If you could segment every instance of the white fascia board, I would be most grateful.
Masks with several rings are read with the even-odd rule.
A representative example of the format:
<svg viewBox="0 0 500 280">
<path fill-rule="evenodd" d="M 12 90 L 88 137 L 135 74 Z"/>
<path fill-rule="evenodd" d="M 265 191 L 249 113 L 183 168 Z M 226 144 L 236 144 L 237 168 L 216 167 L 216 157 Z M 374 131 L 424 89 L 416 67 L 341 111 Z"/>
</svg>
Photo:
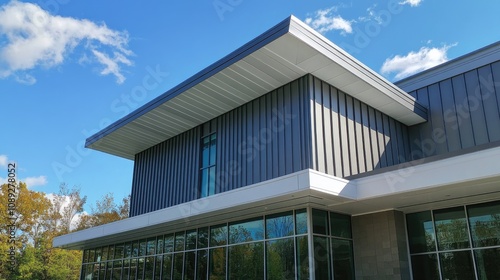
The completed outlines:
<svg viewBox="0 0 500 280">
<path fill-rule="evenodd" d="M 455 184 L 488 178 L 500 177 L 500 166 L 497 161 L 500 157 L 500 147 L 496 147 L 436 161 L 425 163 L 417 162 L 402 164 L 400 169 L 352 180 L 351 183 L 356 185 L 357 191 L 357 200 L 361 200 L 420 190 L 435 188 L 442 186 Z"/>
</svg>

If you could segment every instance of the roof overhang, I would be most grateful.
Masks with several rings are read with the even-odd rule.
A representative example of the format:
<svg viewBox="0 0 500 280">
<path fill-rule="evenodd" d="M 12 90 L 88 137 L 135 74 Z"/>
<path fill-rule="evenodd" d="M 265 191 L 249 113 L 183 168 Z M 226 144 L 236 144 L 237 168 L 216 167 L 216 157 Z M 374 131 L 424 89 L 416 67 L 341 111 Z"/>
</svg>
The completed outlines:
<svg viewBox="0 0 500 280">
<path fill-rule="evenodd" d="M 412 97 L 357 60 L 301 21 L 291 16 L 245 45 L 128 115 L 87 139 L 86 147 L 129 159 L 134 159 L 135 154 L 199 125 L 307 74 L 311 74 L 407 125 L 412 125 L 423 122 L 427 119 L 427 110 Z"/>
<path fill-rule="evenodd" d="M 165 233 L 184 230 L 253 217 L 301 207 L 315 207 L 355 215 L 359 215 L 393 209 L 405 212 L 412 212 L 496 200 L 500 200 L 500 169 L 497 162 L 500 157 L 500 146 L 429 162 L 425 160 L 400 165 L 389 171 L 350 180 L 339 178 L 312 170 L 305 170 L 241 188 L 115 222 L 57 237 L 53 241 L 54 247 L 73 249 L 90 248 L 158 235 Z"/>
</svg>

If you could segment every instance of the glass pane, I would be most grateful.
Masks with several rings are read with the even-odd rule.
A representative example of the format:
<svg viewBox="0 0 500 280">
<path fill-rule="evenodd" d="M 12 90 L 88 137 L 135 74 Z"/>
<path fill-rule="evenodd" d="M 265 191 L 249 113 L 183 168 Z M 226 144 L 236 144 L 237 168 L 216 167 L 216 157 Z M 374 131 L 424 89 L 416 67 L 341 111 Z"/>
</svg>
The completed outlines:
<svg viewBox="0 0 500 280">
<path fill-rule="evenodd" d="M 453 252 L 443 253 L 439 254 L 439 259 L 441 263 L 441 273 L 444 279 L 462 280 L 466 280 L 475 279 L 474 270 L 472 263 L 472 255 L 470 251 L 460 251 L 458 252 Z"/>
<path fill-rule="evenodd" d="M 471 228 L 472 236 L 474 247 L 483 247 L 500 245 L 500 201 L 471 206 L 468 207 L 469 224 Z"/>
<path fill-rule="evenodd" d="M 102 257 L 102 255 L 101 248 L 97 248 L 96 250 L 95 248 L 95 260 L 96 262 L 100 262 Z"/>
<path fill-rule="evenodd" d="M 88 261 L 89 250 L 84 250 L 83 254 L 82 263 L 87 263 Z"/>
<path fill-rule="evenodd" d="M 196 253 L 195 251 L 185 252 L 184 274 L 184 279 L 187 280 L 195 280 L 196 262 Z"/>
<path fill-rule="evenodd" d="M 197 252 L 197 275 L 196 279 L 199 280 L 206 280 L 207 278 L 207 272 L 208 267 L 207 263 L 208 257 L 208 251 L 206 250 L 200 250 L 198 251 Z"/>
<path fill-rule="evenodd" d="M 145 259 L 143 258 L 138 258 L 137 261 L 137 279 L 143 279 L 144 271 Z"/>
<path fill-rule="evenodd" d="M 411 257 L 412 270 L 413 274 L 413 280 L 440 280 L 439 274 L 437 258 L 437 254 L 430 254 L 428 255 L 416 255 Z"/>
<path fill-rule="evenodd" d="M 219 247 L 221 248 L 210 249 L 210 254 L 209 261 L 210 259 L 209 274 L 209 279 L 212 280 L 225 280 L 226 278 L 226 248 L 224 247 Z"/>
<path fill-rule="evenodd" d="M 264 279 L 264 247 L 262 242 L 258 242 L 254 243 L 251 243 L 233 246 L 229 247 L 229 266 L 228 270 L 229 275 L 229 279 L 252 279 L 256 280 L 260 279 Z"/>
<path fill-rule="evenodd" d="M 172 278 L 171 273 L 172 275 L 172 254 L 168 254 L 163 256 L 162 273 L 162 279 L 165 280 L 171 280 Z"/>
<path fill-rule="evenodd" d="M 217 246 L 226 245 L 227 243 L 227 225 L 225 224 L 221 224 L 223 225 L 219 225 L 210 227 L 210 246 Z"/>
<path fill-rule="evenodd" d="M 300 280 L 308 280 L 309 278 L 309 265 L 308 244 L 308 240 L 307 236 L 301 236 L 296 238 L 297 248 L 296 247 L 297 263 L 297 279 Z"/>
<path fill-rule="evenodd" d="M 198 248 L 204 248 L 208 247 L 208 227 L 203 227 L 205 228 L 199 228 L 198 231 Z"/>
<path fill-rule="evenodd" d="M 334 279 L 354 279 L 354 262 L 352 246 L 352 241 L 348 240 L 341 239 L 337 239 L 333 238 L 331 242 L 333 262 L 333 269 Z"/>
<path fill-rule="evenodd" d="M 287 238 L 285 239 L 280 239 L 266 242 L 267 268 L 267 280 L 295 280 L 294 244 L 294 238 Z"/>
<path fill-rule="evenodd" d="M 331 229 L 330 234 L 331 236 L 347 238 L 352 238 L 351 229 L 351 217 L 348 215 L 346 215 L 335 213 L 330 212 L 330 223 Z"/>
<path fill-rule="evenodd" d="M 156 262 L 155 267 L 155 274 L 154 272 L 155 278 L 153 279 L 159 280 L 161 279 L 162 263 L 162 256 L 156 256 L 155 259 Z M 160 238 L 162 239 L 158 239 L 158 241 L 163 240 L 163 237 Z"/>
<path fill-rule="evenodd" d="M 124 244 L 118 244 L 115 246 L 114 253 L 114 259 L 119 259 L 123 258 L 124 250 Z"/>
<path fill-rule="evenodd" d="M 138 241 L 133 241 L 132 246 L 132 257 L 138 257 L 139 253 L 139 245 Z"/>
<path fill-rule="evenodd" d="M 201 177 L 200 190 L 200 194 L 202 198 L 208 196 L 208 168 L 201 170 Z"/>
<path fill-rule="evenodd" d="M 147 252 L 146 250 L 147 255 L 153 255 L 155 254 L 156 244 L 156 238 L 149 238 L 147 242 Z"/>
<path fill-rule="evenodd" d="M 130 278 L 128 279 L 136 279 L 137 271 L 137 259 L 132 259 L 130 263 Z"/>
<path fill-rule="evenodd" d="M 145 256 L 147 252 L 147 241 L 144 239 L 140 241 L 139 248 L 139 256 Z"/>
<path fill-rule="evenodd" d="M 114 261 L 113 263 L 113 267 L 112 278 L 110 278 L 114 280 L 118 280 L 122 279 L 122 261 Z"/>
<path fill-rule="evenodd" d="M 210 165 L 215 165 L 216 159 L 216 134 L 212 134 L 210 137 L 211 141 L 210 142 Z"/>
<path fill-rule="evenodd" d="M 115 259 L 116 258 L 121 258 L 121 256 L 115 256 L 115 245 L 114 245 L 110 245 L 112 246 L 109 246 L 108 251 L 108 259 L 111 260 Z M 116 245 L 116 246 L 118 246 L 122 245 L 121 243 L 120 245 Z"/>
<path fill-rule="evenodd" d="M 152 280 L 154 276 L 154 272 L 155 258 L 153 257 L 149 257 L 145 258 L 145 266 L 144 279 L 147 280 Z"/>
<path fill-rule="evenodd" d="M 89 249 L 88 262 L 95 262 L 95 251 L 96 250 L 92 249 L 90 251 Z"/>
<path fill-rule="evenodd" d="M 164 251 L 164 237 L 162 236 L 158 236 L 157 240 L 156 253 L 158 254 L 162 254 Z"/>
<path fill-rule="evenodd" d="M 214 167 L 210 167 L 209 170 L 208 188 L 208 195 L 214 195 L 215 193 L 215 183 L 216 175 L 215 171 L 216 171 L 215 165 Z"/>
<path fill-rule="evenodd" d="M 293 211 L 286 212 L 272 215 L 266 216 L 266 238 L 273 238 L 284 237 L 289 236 L 294 234 Z"/>
<path fill-rule="evenodd" d="M 328 231 L 328 212 L 322 210 L 314 209 L 312 210 L 313 220 L 313 233 L 318 234 L 322 234 L 326 235 L 328 234 L 327 229 Z"/>
<path fill-rule="evenodd" d="M 183 251 L 184 249 L 184 238 L 185 240 L 184 232 L 179 232 L 175 233 L 175 251 Z"/>
<path fill-rule="evenodd" d="M 295 213 L 295 220 L 296 230 L 296 234 L 303 234 L 307 233 L 307 211 L 306 209 L 302 209 L 300 210 L 296 210 Z"/>
<path fill-rule="evenodd" d="M 122 279 L 129 279 L 128 276 L 129 278 L 130 261 L 131 260 L 126 259 L 124 260 L 123 261 L 123 266 L 122 275 Z"/>
<path fill-rule="evenodd" d="M 173 270 L 173 279 L 176 280 L 182 280 L 183 266 L 184 253 L 177 253 L 174 255 Z"/>
<path fill-rule="evenodd" d="M 209 137 L 204 137 L 202 140 L 202 167 L 208 167 L 210 164 L 210 141 Z"/>
<path fill-rule="evenodd" d="M 130 258 L 132 255 L 132 244 L 130 243 L 125 243 L 124 248 L 124 258 Z"/>
<path fill-rule="evenodd" d="M 262 218 L 257 218 L 255 219 L 251 219 L 243 221 L 232 223 L 229 226 L 229 240 L 230 244 L 252 241 L 257 240 L 262 240 L 264 236 L 264 224 Z"/>
<path fill-rule="evenodd" d="M 108 252 L 109 248 L 106 246 L 107 247 L 103 247 L 101 253 L 102 251 L 101 256 L 101 261 L 107 261 L 108 259 Z M 112 258 L 112 255 L 111 256 Z"/>
<path fill-rule="evenodd" d="M 500 271 L 499 267 L 500 261 L 500 248 L 491 248 L 493 249 L 476 250 L 474 251 L 476 259 L 476 265 L 478 272 L 479 280 L 500 279 Z"/>
<path fill-rule="evenodd" d="M 165 253 L 169 253 L 174 251 L 174 236 L 173 234 L 169 234 L 164 236 L 164 251 Z"/>
<path fill-rule="evenodd" d="M 439 250 L 448 250 L 465 248 L 469 248 L 469 239 L 465 216 L 464 207 L 455 207 L 457 208 L 452 208 L 434 211 L 434 219 L 435 221 L 437 238 Z"/>
<path fill-rule="evenodd" d="M 330 256 L 328 243 L 328 239 L 325 237 L 314 236 L 314 249 L 315 271 L 315 279 L 330 279 Z"/>
<path fill-rule="evenodd" d="M 414 213 L 406 215 L 408 233 L 410 252 L 415 253 L 435 251 L 436 250 L 435 243 L 435 236 L 433 223 L 431 213 L 429 210 L 424 212 Z"/>
<path fill-rule="evenodd" d="M 196 230 L 190 230 L 186 232 L 186 250 L 196 249 L 196 245 L 197 239 L 196 241 L 197 235 L 197 234 Z"/>
</svg>

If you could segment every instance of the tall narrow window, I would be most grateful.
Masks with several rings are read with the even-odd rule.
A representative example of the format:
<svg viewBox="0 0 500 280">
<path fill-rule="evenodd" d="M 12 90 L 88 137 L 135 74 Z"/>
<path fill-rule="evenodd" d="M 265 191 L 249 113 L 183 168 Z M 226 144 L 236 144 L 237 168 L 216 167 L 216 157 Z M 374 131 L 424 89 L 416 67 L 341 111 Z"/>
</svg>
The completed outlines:
<svg viewBox="0 0 500 280">
<path fill-rule="evenodd" d="M 216 134 L 214 133 L 209 135 L 202 138 L 202 144 L 201 167 L 200 194 L 201 197 L 206 197 L 215 194 L 215 186 L 216 152 Z"/>
</svg>

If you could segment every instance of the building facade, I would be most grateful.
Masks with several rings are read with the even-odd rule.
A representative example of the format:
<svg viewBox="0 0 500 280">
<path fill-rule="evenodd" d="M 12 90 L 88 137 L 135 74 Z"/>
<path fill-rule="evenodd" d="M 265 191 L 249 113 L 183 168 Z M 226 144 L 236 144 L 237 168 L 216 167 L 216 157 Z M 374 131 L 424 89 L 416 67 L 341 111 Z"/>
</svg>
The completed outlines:
<svg viewBox="0 0 500 280">
<path fill-rule="evenodd" d="M 58 237 L 53 241 L 56 247 L 84 250 L 80 279 L 430 279 L 500 279 L 500 195 L 500 43 L 496 43 L 393 84 L 292 16 L 235 51 L 87 140 L 86 147 L 135 161 L 129 218 L 124 220 Z"/>
</svg>

